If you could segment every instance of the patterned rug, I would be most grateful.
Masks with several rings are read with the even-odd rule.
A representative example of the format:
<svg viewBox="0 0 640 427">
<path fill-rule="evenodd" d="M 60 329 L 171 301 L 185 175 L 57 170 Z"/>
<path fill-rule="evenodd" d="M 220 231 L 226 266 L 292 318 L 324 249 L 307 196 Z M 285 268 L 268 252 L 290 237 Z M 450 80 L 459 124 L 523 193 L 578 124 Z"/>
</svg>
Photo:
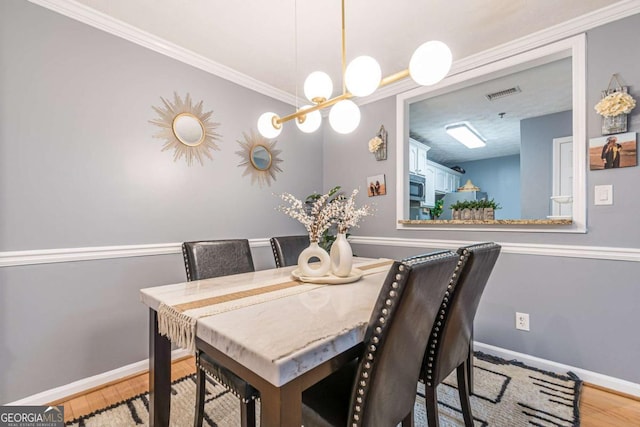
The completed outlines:
<svg viewBox="0 0 640 427">
<path fill-rule="evenodd" d="M 516 361 L 509 361 L 476 352 L 474 363 L 475 394 L 471 399 L 475 427 L 568 427 L 579 426 L 579 416 L 578 405 L 581 382 L 576 375 L 570 372 L 565 375 L 560 375 L 535 369 Z M 142 394 L 126 401 L 100 410 L 66 424 L 70 426 L 86 427 L 99 426 L 132 426 L 148 424 L 148 394 Z M 239 402 L 235 396 L 213 381 L 209 381 L 205 407 L 206 413 L 204 425 L 226 427 L 239 426 Z M 172 386 L 171 409 L 171 426 L 193 426 L 195 391 L 195 376 L 191 375 L 174 382 Z M 438 389 L 440 423 L 441 427 L 464 426 L 461 413 L 454 372 Z M 423 385 L 419 383 L 415 406 L 415 426 L 427 426 Z M 259 413 L 259 402 L 256 409 Z"/>
</svg>

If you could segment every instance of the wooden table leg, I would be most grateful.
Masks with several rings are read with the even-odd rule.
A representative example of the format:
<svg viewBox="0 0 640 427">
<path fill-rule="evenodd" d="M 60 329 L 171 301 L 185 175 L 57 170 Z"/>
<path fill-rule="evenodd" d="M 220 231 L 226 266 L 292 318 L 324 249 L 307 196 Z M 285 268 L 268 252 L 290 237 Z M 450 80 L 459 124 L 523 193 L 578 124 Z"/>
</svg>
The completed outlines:
<svg viewBox="0 0 640 427">
<path fill-rule="evenodd" d="M 293 381 L 279 388 L 275 387 L 267 391 L 261 391 L 261 395 L 260 399 L 261 405 L 261 427 L 300 427 L 302 423 L 301 413 L 302 409 L 302 390 L 298 381 L 294 380 Z"/>
<path fill-rule="evenodd" d="M 159 334 L 158 331 L 157 312 L 150 308 L 149 327 L 149 425 L 152 427 L 160 426 L 165 427 L 169 425 L 170 407 L 171 369 L 171 344 L 169 339 Z"/>
</svg>

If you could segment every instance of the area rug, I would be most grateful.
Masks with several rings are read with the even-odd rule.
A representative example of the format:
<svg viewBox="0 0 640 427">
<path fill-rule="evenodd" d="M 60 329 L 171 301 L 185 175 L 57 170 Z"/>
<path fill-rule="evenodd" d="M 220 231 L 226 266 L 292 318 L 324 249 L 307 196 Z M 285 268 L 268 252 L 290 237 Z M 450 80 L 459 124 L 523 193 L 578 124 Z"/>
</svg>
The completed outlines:
<svg viewBox="0 0 640 427">
<path fill-rule="evenodd" d="M 516 361 L 508 361 L 481 353 L 475 353 L 474 366 L 475 395 L 470 398 L 476 427 L 568 427 L 579 426 L 579 416 L 578 405 L 581 382 L 577 376 L 570 372 L 564 375 L 537 370 Z M 126 426 L 148 425 L 148 394 L 143 394 L 67 423 L 68 426 L 86 427 L 101 426 Z M 224 427 L 240 426 L 239 403 L 236 397 L 214 381 L 208 381 L 205 407 L 206 413 L 204 425 Z M 195 390 L 195 376 L 192 375 L 173 382 L 171 393 L 171 426 L 193 426 Z M 440 427 L 454 427 L 464 426 L 456 386 L 455 373 L 438 387 Z M 427 426 L 423 384 L 418 384 L 415 408 L 415 426 Z M 256 408 L 259 414 L 259 401 Z"/>
</svg>

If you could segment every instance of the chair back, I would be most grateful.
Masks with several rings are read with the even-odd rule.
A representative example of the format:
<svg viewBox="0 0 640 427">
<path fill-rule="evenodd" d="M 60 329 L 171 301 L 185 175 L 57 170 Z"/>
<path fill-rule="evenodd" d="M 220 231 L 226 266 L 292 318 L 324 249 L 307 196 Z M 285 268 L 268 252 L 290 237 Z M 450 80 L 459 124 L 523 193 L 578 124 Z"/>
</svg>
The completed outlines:
<svg viewBox="0 0 640 427">
<path fill-rule="evenodd" d="M 359 364 L 351 400 L 348 425 L 367 426 L 396 426 L 412 411 L 423 356 L 431 329 L 459 258 L 456 254 L 448 251 L 443 251 L 394 262 L 386 278 L 375 306 L 365 335 L 363 356 Z"/>
<path fill-rule="evenodd" d="M 186 242 L 182 243 L 182 249 L 186 272 L 187 281 L 200 280 L 222 276 L 255 271 L 249 243 L 247 239 L 233 239 L 229 240 L 218 240 Z"/>
<path fill-rule="evenodd" d="M 489 242 L 460 248 L 457 252 L 460 257 L 461 264 L 457 282 L 447 293 L 442 302 L 441 315 L 432 330 L 424 359 L 422 378 L 428 386 L 439 384 L 455 369 L 466 360 L 469 355 L 474 320 L 481 297 L 500 252 L 501 248 L 498 244 Z"/>
<path fill-rule="evenodd" d="M 288 236 L 272 237 L 270 240 L 275 262 L 277 268 L 295 265 L 298 263 L 298 257 L 303 250 L 309 246 L 309 239 L 308 235 L 296 235 L 294 236 Z"/>
</svg>

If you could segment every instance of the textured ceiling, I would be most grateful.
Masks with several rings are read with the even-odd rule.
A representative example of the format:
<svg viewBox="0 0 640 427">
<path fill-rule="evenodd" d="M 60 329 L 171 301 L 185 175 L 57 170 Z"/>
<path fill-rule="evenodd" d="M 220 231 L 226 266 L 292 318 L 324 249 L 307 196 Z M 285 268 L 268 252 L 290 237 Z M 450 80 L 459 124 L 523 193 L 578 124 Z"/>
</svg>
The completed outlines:
<svg viewBox="0 0 640 427">
<path fill-rule="evenodd" d="M 520 120 L 572 109 L 572 85 L 571 58 L 563 59 L 437 96 L 419 101 L 410 105 L 410 132 L 412 137 L 430 146 L 428 156 L 431 160 L 450 166 L 467 161 L 518 154 L 520 145 Z M 444 129 L 445 125 L 464 121 L 469 122 L 487 141 L 486 147 L 470 149 L 458 142 L 447 134 Z M 485 95 L 514 87 L 520 87 L 521 92 L 489 101 Z M 501 118 L 499 113 L 505 113 Z"/>
</svg>

